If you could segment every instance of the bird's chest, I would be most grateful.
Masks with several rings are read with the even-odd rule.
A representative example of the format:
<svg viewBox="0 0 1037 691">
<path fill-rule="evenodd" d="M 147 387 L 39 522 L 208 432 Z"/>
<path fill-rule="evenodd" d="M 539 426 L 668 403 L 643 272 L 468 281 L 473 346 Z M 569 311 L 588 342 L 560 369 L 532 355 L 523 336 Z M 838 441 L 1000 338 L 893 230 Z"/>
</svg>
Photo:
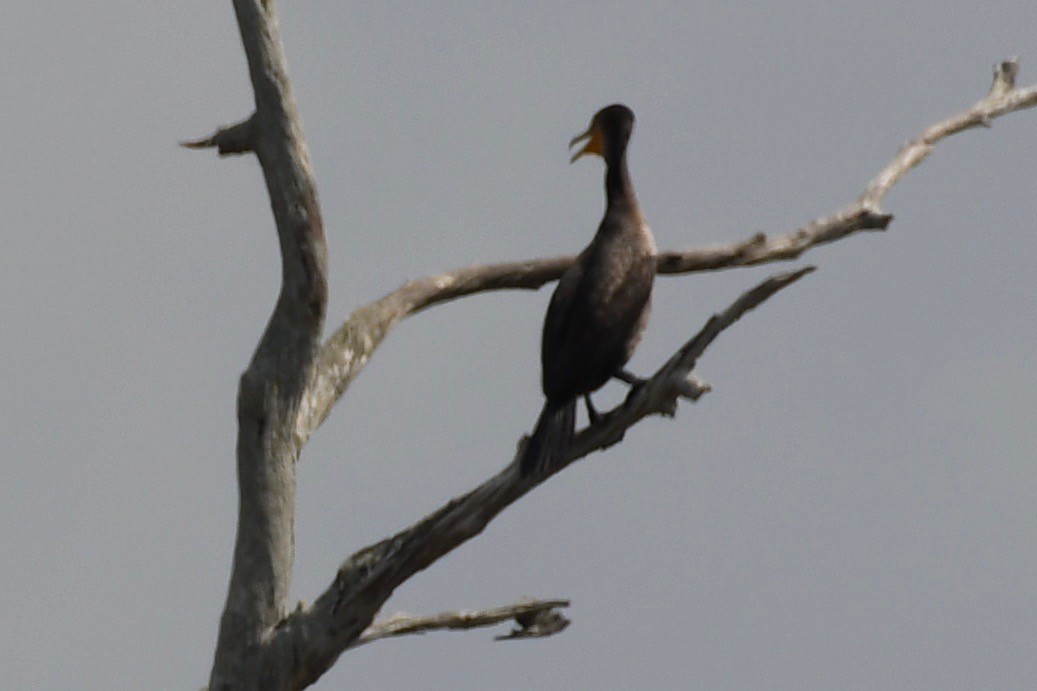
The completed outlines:
<svg viewBox="0 0 1037 691">
<path fill-rule="evenodd" d="M 632 292 L 643 292 L 646 288 L 650 290 L 651 281 L 654 276 L 654 263 L 655 246 L 647 229 L 638 228 L 635 232 L 601 238 L 594 252 L 588 258 L 586 275 L 589 286 L 587 293 L 596 309 L 603 309 Z"/>
</svg>

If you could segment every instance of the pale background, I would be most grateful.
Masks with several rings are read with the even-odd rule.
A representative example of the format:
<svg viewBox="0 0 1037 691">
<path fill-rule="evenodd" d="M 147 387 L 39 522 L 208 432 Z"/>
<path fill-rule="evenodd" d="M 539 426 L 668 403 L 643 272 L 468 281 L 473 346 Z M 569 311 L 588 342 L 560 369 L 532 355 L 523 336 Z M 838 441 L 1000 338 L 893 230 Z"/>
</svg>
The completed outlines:
<svg viewBox="0 0 1037 691">
<path fill-rule="evenodd" d="M 499 605 L 526 595 L 573 598 L 567 632 L 542 642 L 492 643 L 493 629 L 382 642 L 345 655 L 318 689 L 1037 688 L 1037 476 L 1034 264 L 1037 259 L 1037 111 L 1027 111 L 947 141 L 888 195 L 891 231 L 859 236 L 808 254 L 821 269 L 727 331 L 699 365 L 716 390 L 673 420 L 651 419 L 628 433 L 625 444 L 579 463 L 504 513 L 484 534 L 399 589 L 382 614 Z M 196 689 L 206 681 L 229 570 L 236 506 L 233 462 L 236 384 L 273 304 L 280 272 L 271 217 L 256 160 L 185 151 L 175 144 L 249 115 L 252 98 L 230 3 L 41 3 L 13 0 L 0 23 L 0 219 L 0 444 L 0 688 Z M 1022 85 L 1037 81 L 1037 7 L 1031 2 L 938 2 L 654 3 L 352 3 L 280 3 L 287 52 L 323 204 L 331 257 L 330 325 L 409 278 L 470 263 L 574 252 L 588 241 L 600 218 L 602 165 L 594 158 L 569 166 L 566 144 L 600 106 L 622 100 L 638 113 L 630 164 L 643 207 L 662 248 L 688 247 L 788 229 L 849 202 L 906 139 L 985 94 L 993 62 L 1019 54 Z M 538 333 L 550 288 L 473 297 L 412 318 L 394 332 L 302 455 L 294 597 L 308 600 L 327 586 L 345 555 L 402 527 L 501 468 L 540 411 Z M 659 280 L 653 321 L 631 368 L 645 373 L 744 289 L 781 265 Z"/>
</svg>

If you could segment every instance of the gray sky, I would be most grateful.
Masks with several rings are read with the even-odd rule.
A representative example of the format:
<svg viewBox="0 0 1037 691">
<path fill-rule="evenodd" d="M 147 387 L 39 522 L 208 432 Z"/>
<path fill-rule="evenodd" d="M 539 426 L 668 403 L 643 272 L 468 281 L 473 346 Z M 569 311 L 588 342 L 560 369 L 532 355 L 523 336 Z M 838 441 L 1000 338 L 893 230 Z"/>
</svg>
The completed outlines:
<svg viewBox="0 0 1037 691">
<path fill-rule="evenodd" d="M 525 643 L 493 643 L 490 630 L 382 642 L 346 655 L 317 688 L 1032 688 L 1037 682 L 1037 518 L 1037 391 L 1034 259 L 1037 254 L 1037 110 L 947 140 L 888 195 L 891 231 L 851 238 L 806 256 L 821 269 L 724 333 L 698 368 L 716 390 L 673 420 L 650 419 L 627 434 L 626 443 L 577 464 L 503 514 L 484 534 L 399 589 L 382 614 L 493 606 L 524 596 L 571 597 L 573 625 L 560 637 Z M 271 309 L 279 277 L 275 235 L 257 163 L 178 149 L 176 143 L 248 115 L 252 98 L 230 3 L 39 3 L 14 0 L 0 25 L 3 251 L 0 255 L 0 471 L 1 688 L 198 688 L 207 677 L 229 570 L 236 506 L 233 463 L 235 385 Z M 506 9 L 482 3 L 281 3 L 282 29 L 322 198 L 331 255 L 330 325 L 409 278 L 470 263 L 577 251 L 600 220 L 602 165 L 595 159 L 569 166 L 566 144 L 605 103 L 624 101 L 638 113 L 630 166 L 642 205 L 662 248 L 686 247 L 787 230 L 852 200 L 906 138 L 984 95 L 996 60 L 1019 54 L 1022 85 L 1037 81 L 1037 5 L 968 2 L 780 3 L 513 3 Z M 502 467 L 540 410 L 538 347 L 547 290 L 472 297 L 408 320 L 394 332 L 308 447 L 300 462 L 294 597 L 309 600 L 327 586 L 345 555 L 401 528 Z M 744 289 L 779 266 L 658 280 L 654 317 L 631 368 L 647 372 Z"/>
</svg>

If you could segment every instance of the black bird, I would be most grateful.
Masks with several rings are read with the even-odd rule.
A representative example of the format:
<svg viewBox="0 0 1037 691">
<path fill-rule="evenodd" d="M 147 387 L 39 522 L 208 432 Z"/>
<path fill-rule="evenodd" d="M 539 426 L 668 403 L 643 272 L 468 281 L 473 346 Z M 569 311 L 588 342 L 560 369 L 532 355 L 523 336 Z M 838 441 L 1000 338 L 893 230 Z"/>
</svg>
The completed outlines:
<svg viewBox="0 0 1037 691">
<path fill-rule="evenodd" d="M 551 471 L 567 452 L 574 436 L 576 399 L 584 395 L 592 424 L 598 417 L 588 396 L 620 372 L 637 347 L 647 323 L 656 264 L 654 239 L 640 211 L 627 166 L 626 151 L 635 120 L 632 110 L 618 103 L 601 109 L 593 118 L 587 131 L 571 140 L 570 147 L 586 139 L 586 144 L 572 156 L 572 162 L 587 154 L 597 154 L 605 159 L 606 210 L 595 237 L 561 278 L 553 294 L 546 314 L 542 339 L 542 388 L 547 399 L 521 460 L 522 476 Z"/>
</svg>

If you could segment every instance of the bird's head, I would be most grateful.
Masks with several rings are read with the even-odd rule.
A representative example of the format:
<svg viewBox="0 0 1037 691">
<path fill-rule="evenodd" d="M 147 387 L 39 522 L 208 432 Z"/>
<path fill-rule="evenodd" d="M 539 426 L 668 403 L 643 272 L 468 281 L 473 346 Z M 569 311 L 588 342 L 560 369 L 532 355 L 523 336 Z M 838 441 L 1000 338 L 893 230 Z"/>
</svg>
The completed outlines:
<svg viewBox="0 0 1037 691">
<path fill-rule="evenodd" d="M 613 153 L 620 151 L 625 147 L 631 135 L 635 118 L 632 110 L 623 104 L 613 104 L 602 109 L 595 114 L 587 130 L 573 138 L 570 143 L 570 148 L 582 141 L 586 140 L 586 144 L 572 156 L 571 163 L 585 155 L 594 154 L 607 158 Z"/>
</svg>

